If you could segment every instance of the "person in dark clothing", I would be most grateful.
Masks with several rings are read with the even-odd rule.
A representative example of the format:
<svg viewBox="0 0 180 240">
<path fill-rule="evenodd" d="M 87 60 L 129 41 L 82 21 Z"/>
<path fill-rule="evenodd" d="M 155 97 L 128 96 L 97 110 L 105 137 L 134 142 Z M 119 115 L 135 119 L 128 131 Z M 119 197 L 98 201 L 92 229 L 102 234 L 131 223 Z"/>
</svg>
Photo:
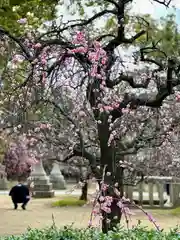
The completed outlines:
<svg viewBox="0 0 180 240">
<path fill-rule="evenodd" d="M 9 193 L 9 196 L 11 196 L 12 201 L 14 205 L 14 209 L 17 209 L 18 207 L 18 203 L 22 203 L 21 207 L 22 207 L 23 210 L 25 210 L 27 204 L 30 199 L 30 195 L 28 187 L 22 184 L 23 183 L 18 183 L 16 186 L 12 187 L 12 188 Z"/>
</svg>

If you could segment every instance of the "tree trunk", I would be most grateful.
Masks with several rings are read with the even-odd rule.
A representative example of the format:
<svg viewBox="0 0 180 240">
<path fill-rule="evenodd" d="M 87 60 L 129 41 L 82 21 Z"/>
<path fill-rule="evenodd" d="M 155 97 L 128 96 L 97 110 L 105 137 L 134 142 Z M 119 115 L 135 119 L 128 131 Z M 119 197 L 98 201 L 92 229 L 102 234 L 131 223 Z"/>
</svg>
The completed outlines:
<svg viewBox="0 0 180 240">
<path fill-rule="evenodd" d="M 88 181 L 87 180 L 83 182 L 83 185 L 81 189 L 81 193 L 80 200 L 82 200 L 87 201 L 88 189 Z"/>
<path fill-rule="evenodd" d="M 113 200 L 110 207 L 111 212 L 107 213 L 102 210 L 102 218 L 103 216 L 102 225 L 102 229 L 103 233 L 107 233 L 109 231 L 113 231 L 117 226 L 120 222 L 122 214 L 121 210 L 117 205 L 118 201 L 119 201 L 121 196 L 120 195 L 118 196 L 115 192 L 115 183 L 121 183 L 121 187 L 122 185 L 122 180 L 120 177 L 120 181 L 117 181 L 117 171 L 115 153 L 115 147 L 112 145 L 108 145 L 108 142 L 110 134 L 109 128 L 109 124 L 107 120 L 108 116 L 107 117 L 103 119 L 103 123 L 99 125 L 98 126 L 98 133 L 100 142 L 101 156 L 100 160 L 102 171 L 106 165 L 106 168 L 104 180 L 104 184 L 106 184 L 109 186 L 107 190 L 108 191 L 104 191 L 102 196 L 106 197 L 107 196 L 111 197 L 114 199 Z M 121 195 L 122 195 L 123 190 L 121 188 Z"/>
<path fill-rule="evenodd" d="M 83 184 L 81 189 L 81 193 L 80 200 L 82 200 L 87 201 L 88 199 L 87 195 L 88 197 L 88 182 L 91 176 L 90 172 L 89 174 L 88 172 L 84 180 L 82 177 L 80 180 L 80 182 L 84 183 Z"/>
<path fill-rule="evenodd" d="M 106 232 L 111 231 L 115 230 L 115 229 L 120 222 L 121 220 L 122 213 L 120 209 L 117 205 L 118 200 L 116 200 L 114 199 L 111 205 L 111 212 L 110 214 L 103 212 L 102 213 L 103 218 L 102 223 L 102 232 L 104 233 L 108 233 Z"/>
<path fill-rule="evenodd" d="M 103 193 L 104 198 L 105 197 L 112 197 L 112 202 L 110 206 L 110 213 L 107 213 L 102 210 L 102 218 L 103 216 L 102 225 L 102 229 L 103 233 L 107 233 L 109 231 L 114 231 L 118 224 L 120 224 L 121 219 L 122 215 L 121 208 L 117 205 L 121 198 L 121 195 L 117 195 L 117 194 L 114 189 L 116 188 L 112 185 L 109 185 L 109 186 L 106 192 L 105 190 Z M 106 184 L 110 181 L 105 181 L 105 185 Z"/>
</svg>

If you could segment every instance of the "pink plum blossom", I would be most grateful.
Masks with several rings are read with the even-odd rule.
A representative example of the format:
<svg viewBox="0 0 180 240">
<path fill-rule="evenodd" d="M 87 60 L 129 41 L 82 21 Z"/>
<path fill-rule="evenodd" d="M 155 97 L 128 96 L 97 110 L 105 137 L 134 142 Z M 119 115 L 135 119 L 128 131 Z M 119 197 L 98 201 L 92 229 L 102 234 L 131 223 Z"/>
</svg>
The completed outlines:
<svg viewBox="0 0 180 240">
<path fill-rule="evenodd" d="M 27 22 L 27 18 L 22 18 L 16 21 L 21 24 L 26 24 Z"/>
</svg>

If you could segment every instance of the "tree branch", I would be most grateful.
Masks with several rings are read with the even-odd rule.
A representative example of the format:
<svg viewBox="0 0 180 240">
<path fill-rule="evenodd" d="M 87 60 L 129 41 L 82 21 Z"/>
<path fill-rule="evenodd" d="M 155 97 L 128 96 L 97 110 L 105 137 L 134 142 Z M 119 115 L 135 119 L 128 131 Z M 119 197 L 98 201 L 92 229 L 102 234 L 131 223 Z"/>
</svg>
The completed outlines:
<svg viewBox="0 0 180 240">
<path fill-rule="evenodd" d="M 167 0 L 167 3 L 166 0 L 161 0 L 163 1 L 157 0 L 153 0 L 153 1 L 163 5 L 167 7 L 169 7 L 170 4 L 172 0 Z"/>
<path fill-rule="evenodd" d="M 119 105 L 120 106 L 116 109 L 112 110 L 111 115 L 113 116 L 112 119 L 113 121 L 123 115 L 122 110 L 122 109 L 127 107 L 128 103 L 130 105 L 130 109 L 135 109 L 139 106 L 145 106 L 155 108 L 160 108 L 165 98 L 172 94 L 173 94 L 173 87 L 178 86 L 176 85 L 180 84 L 180 80 L 178 79 L 175 81 L 173 81 L 173 70 L 175 73 L 175 61 L 171 59 L 169 59 L 167 65 L 167 72 L 166 83 L 159 86 L 158 91 L 158 92 L 154 98 L 149 98 L 147 94 L 144 94 L 137 97 L 135 94 L 130 94 L 132 95 L 125 94 L 124 99 Z M 144 59 L 144 58 L 142 59 L 148 62 L 151 62 L 151 59 Z M 130 82 L 132 81 L 131 77 L 128 81 L 130 80 Z M 162 67 L 161 65 L 158 67 Z"/>
<path fill-rule="evenodd" d="M 143 30 L 141 31 L 132 37 L 128 39 L 123 39 L 123 43 L 126 43 L 131 44 L 140 37 L 146 33 L 146 32 L 147 31 Z"/>
<path fill-rule="evenodd" d="M 131 87 L 134 88 L 147 88 L 150 81 L 150 78 L 147 77 L 146 81 L 143 83 L 135 83 L 133 77 L 131 76 L 120 74 L 120 76 L 116 79 L 114 81 L 110 81 L 108 78 L 106 81 L 106 85 L 108 88 L 112 88 L 117 85 L 123 81 L 128 82 Z"/>
<path fill-rule="evenodd" d="M 0 35 L 5 35 L 7 36 L 19 45 L 21 49 L 25 55 L 25 57 L 28 61 L 32 62 L 32 57 L 30 53 L 26 47 L 22 44 L 20 40 L 12 35 L 6 30 L 4 30 L 0 25 Z"/>
<path fill-rule="evenodd" d="M 53 105 L 63 116 L 67 118 L 67 120 L 73 124 L 78 130 L 77 133 L 79 137 L 81 148 L 84 149 L 84 144 L 83 137 L 80 131 L 80 130 L 77 125 L 75 121 L 66 113 L 64 111 L 56 102 L 46 99 L 40 99 L 39 102 L 42 102 Z M 37 101 L 36 104 L 38 103 Z"/>
<path fill-rule="evenodd" d="M 68 155 L 62 162 L 66 162 L 71 158 L 75 156 L 77 156 L 85 158 L 89 161 L 89 164 L 93 173 L 94 174 L 96 175 L 94 176 L 98 176 L 99 174 L 99 172 L 97 168 L 97 161 L 96 156 L 95 156 L 87 151 L 85 148 L 83 150 L 80 145 L 76 144 L 74 147 L 73 152 Z"/>
<path fill-rule="evenodd" d="M 105 0 L 105 1 L 113 4 L 117 9 L 118 10 L 120 10 L 120 7 L 118 3 L 113 0 Z"/>
<path fill-rule="evenodd" d="M 110 52 L 111 52 L 120 45 L 126 43 L 124 44 L 129 44 L 134 42 L 136 40 L 141 36 L 145 34 L 147 32 L 144 30 L 142 30 L 131 38 L 129 39 L 124 38 L 124 34 L 123 36 L 121 32 L 121 34 L 118 34 L 118 36 L 110 41 L 106 47 L 104 49 L 105 51 Z"/>
<path fill-rule="evenodd" d="M 81 22 L 79 23 L 75 23 L 60 29 L 61 30 L 54 30 L 41 35 L 39 39 L 43 39 L 41 38 L 44 37 L 44 36 L 49 34 L 56 33 L 58 34 L 63 32 L 68 29 L 72 28 L 85 26 L 91 23 L 98 18 L 110 13 L 116 15 L 117 13 L 118 12 L 114 10 L 110 10 L 106 9 L 107 10 L 104 10 L 95 14 L 95 15 L 90 18 L 86 20 L 81 20 Z"/>
<path fill-rule="evenodd" d="M 74 152 L 71 153 L 64 158 L 63 160 L 59 160 L 59 162 L 66 162 L 71 159 L 71 158 L 76 156 Z"/>
<path fill-rule="evenodd" d="M 163 70 L 164 67 L 163 66 L 161 63 L 153 59 L 146 57 L 145 58 L 145 54 L 149 54 L 155 52 L 160 52 L 162 53 L 158 48 L 157 48 L 153 46 L 152 47 L 148 47 L 142 48 L 140 50 L 140 61 L 151 63 L 156 65 L 160 68 L 158 69 L 159 71 Z M 167 57 L 164 52 L 163 54 L 166 56 L 164 57 Z"/>
<path fill-rule="evenodd" d="M 142 132 L 136 137 L 134 141 L 132 141 L 131 145 L 122 151 L 118 152 L 118 156 L 134 155 L 137 154 L 140 149 L 151 148 L 157 147 L 161 147 L 166 138 L 169 134 L 169 132 L 172 132 L 177 125 L 178 127 L 178 123 L 176 120 L 172 122 L 172 123 L 167 129 L 161 132 L 157 132 L 157 128 L 151 136 L 147 137 L 148 138 L 143 137 L 143 134 L 145 129 L 143 126 Z M 147 122 L 145 124 L 149 122 L 147 120 Z"/>
</svg>

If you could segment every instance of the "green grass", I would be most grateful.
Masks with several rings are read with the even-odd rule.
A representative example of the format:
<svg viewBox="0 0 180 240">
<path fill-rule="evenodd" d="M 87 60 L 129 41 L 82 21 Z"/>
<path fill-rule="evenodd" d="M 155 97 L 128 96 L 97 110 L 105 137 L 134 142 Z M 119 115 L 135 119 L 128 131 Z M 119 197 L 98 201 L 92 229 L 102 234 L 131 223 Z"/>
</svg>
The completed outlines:
<svg viewBox="0 0 180 240">
<path fill-rule="evenodd" d="M 170 210 L 170 214 L 177 216 L 178 214 L 180 217 L 180 207 Z"/>
<path fill-rule="evenodd" d="M 180 207 L 176 207 L 178 208 L 168 209 L 148 209 L 153 215 L 153 213 L 161 215 L 167 215 L 170 216 L 168 215 L 178 216 L 179 215 L 180 217 Z"/>
<path fill-rule="evenodd" d="M 53 203 L 52 204 L 53 207 L 59 207 L 74 206 L 82 206 L 87 202 L 83 200 L 80 200 L 76 197 L 68 196 L 70 197 L 65 197 Z"/>
</svg>

